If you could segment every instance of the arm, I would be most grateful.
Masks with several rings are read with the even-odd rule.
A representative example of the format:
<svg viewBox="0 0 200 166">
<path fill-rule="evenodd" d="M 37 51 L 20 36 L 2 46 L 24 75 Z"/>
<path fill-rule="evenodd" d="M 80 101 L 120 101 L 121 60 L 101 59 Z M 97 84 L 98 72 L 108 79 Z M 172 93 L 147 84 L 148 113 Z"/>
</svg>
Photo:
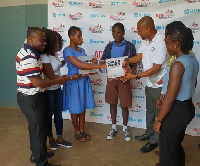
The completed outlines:
<svg viewBox="0 0 200 166">
<path fill-rule="evenodd" d="M 154 63 L 152 68 L 149 69 L 142 73 L 139 73 L 138 76 L 137 74 L 138 78 L 145 77 L 158 73 L 162 65 L 163 64 L 159 65 L 161 64 L 156 64 Z M 135 79 L 137 78 L 135 77 L 137 76 L 130 73 L 125 73 L 125 77 L 124 78 L 128 80 Z"/>
<path fill-rule="evenodd" d="M 32 84 L 36 87 L 44 88 L 49 87 L 55 84 L 63 84 L 65 83 L 67 79 L 66 76 L 61 76 L 53 80 L 44 80 L 39 77 L 35 77 L 29 78 Z"/>
<path fill-rule="evenodd" d="M 51 64 L 49 63 L 43 63 L 43 66 L 44 72 L 48 79 L 51 80 L 55 79 L 59 77 L 58 75 L 55 75 Z"/>
<path fill-rule="evenodd" d="M 166 95 L 164 99 L 160 108 L 160 110 L 157 116 L 157 119 L 158 121 L 154 123 L 154 131 L 160 133 L 160 128 L 162 120 L 163 120 L 170 110 L 174 102 L 175 101 L 180 88 L 181 84 L 182 77 L 184 73 L 185 69 L 182 63 L 180 62 L 174 62 L 171 67 L 170 70 L 169 77 L 169 81 Z"/>
<path fill-rule="evenodd" d="M 129 62 L 130 64 L 135 63 L 137 63 L 141 61 L 142 59 L 142 53 L 137 53 L 136 56 L 134 56 L 130 58 L 129 57 Z"/>
<path fill-rule="evenodd" d="M 90 64 L 81 62 L 79 59 L 74 56 L 70 56 L 66 58 L 68 59 L 68 61 L 78 68 L 80 69 L 87 70 L 97 69 L 102 68 L 106 68 L 106 64 L 99 64 L 101 65 L 94 64 Z"/>
</svg>

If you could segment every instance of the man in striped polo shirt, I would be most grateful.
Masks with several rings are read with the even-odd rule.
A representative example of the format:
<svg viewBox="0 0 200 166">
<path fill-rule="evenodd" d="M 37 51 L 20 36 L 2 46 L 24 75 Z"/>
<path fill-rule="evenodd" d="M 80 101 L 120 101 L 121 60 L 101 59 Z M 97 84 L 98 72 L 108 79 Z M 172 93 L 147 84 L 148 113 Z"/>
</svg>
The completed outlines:
<svg viewBox="0 0 200 166">
<path fill-rule="evenodd" d="M 48 163 L 47 149 L 46 145 L 47 133 L 45 112 L 44 103 L 45 105 L 44 89 L 45 88 L 55 84 L 63 84 L 67 81 L 66 76 L 60 76 L 59 78 L 52 80 L 44 80 L 43 73 L 43 69 L 42 64 L 40 60 L 40 55 L 39 53 L 43 51 L 45 47 L 46 43 L 46 39 L 45 35 L 41 29 L 34 27 L 30 27 L 27 32 L 27 43 L 21 48 L 16 57 L 17 82 L 18 89 L 17 100 L 19 106 L 23 113 L 26 117 L 28 122 L 28 126 L 30 139 L 30 148 L 32 152 L 31 158 L 31 162 L 33 162 L 38 166 L 59 166 L 57 165 L 53 165 Z"/>
</svg>

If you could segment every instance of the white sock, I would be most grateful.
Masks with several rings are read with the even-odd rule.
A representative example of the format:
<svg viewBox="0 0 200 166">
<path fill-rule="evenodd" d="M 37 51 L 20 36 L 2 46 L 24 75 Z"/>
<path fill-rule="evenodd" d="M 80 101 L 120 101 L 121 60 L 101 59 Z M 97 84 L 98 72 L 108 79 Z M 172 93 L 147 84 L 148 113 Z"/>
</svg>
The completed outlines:
<svg viewBox="0 0 200 166">
<path fill-rule="evenodd" d="M 124 126 L 123 124 L 123 131 L 127 130 L 127 126 Z"/>
<path fill-rule="evenodd" d="M 116 124 L 112 124 L 112 130 L 113 128 L 116 132 L 117 131 L 117 127 Z"/>
</svg>

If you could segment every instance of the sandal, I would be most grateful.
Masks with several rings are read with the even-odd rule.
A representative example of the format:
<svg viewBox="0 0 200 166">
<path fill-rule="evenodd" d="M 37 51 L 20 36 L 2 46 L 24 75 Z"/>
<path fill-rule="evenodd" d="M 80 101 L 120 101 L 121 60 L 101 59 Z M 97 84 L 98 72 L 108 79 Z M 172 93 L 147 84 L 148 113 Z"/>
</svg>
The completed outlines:
<svg viewBox="0 0 200 166">
<path fill-rule="evenodd" d="M 91 136 L 85 132 L 82 132 L 81 134 L 86 140 L 90 140 L 91 138 Z"/>
<path fill-rule="evenodd" d="M 74 134 L 74 139 L 75 137 L 78 141 L 82 142 L 85 142 L 87 140 L 81 133 L 79 134 Z"/>
</svg>

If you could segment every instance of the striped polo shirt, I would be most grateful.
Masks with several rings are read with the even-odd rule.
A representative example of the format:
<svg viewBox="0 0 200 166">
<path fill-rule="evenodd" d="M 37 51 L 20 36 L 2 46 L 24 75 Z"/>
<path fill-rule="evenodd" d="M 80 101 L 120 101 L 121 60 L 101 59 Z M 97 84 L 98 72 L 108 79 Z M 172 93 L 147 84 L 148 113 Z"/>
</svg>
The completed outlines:
<svg viewBox="0 0 200 166">
<path fill-rule="evenodd" d="M 17 82 L 18 92 L 21 92 L 28 95 L 33 95 L 39 92 L 43 92 L 44 90 L 44 88 L 35 87 L 31 82 L 29 78 L 39 77 L 42 79 L 44 79 L 43 71 L 43 67 L 41 62 L 39 53 L 34 50 L 33 48 L 26 44 L 23 45 L 25 46 L 21 48 L 16 57 L 16 62 L 17 78 Z"/>
</svg>

